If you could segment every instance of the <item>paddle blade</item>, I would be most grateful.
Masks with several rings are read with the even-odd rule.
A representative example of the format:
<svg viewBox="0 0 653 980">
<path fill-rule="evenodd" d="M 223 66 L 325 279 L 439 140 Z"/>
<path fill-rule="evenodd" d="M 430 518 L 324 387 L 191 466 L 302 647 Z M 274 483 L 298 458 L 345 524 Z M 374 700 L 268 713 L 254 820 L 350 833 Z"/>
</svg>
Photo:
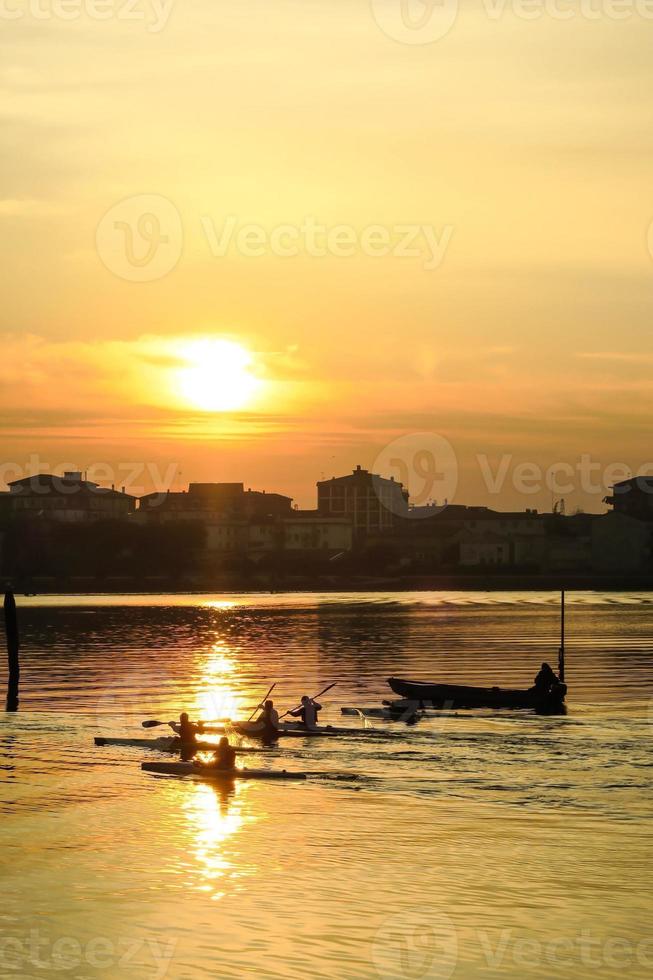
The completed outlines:
<svg viewBox="0 0 653 980">
<path fill-rule="evenodd" d="M 168 723 L 156 720 L 146 720 L 142 722 L 142 727 L 147 729 L 162 726 Z"/>
</svg>

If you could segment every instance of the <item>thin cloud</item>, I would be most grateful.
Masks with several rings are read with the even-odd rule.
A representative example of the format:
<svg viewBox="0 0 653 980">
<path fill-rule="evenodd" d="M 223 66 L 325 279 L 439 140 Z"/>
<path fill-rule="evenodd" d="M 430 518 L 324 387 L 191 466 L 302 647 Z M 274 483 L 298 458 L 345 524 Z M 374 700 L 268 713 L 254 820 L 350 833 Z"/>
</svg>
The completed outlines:
<svg viewBox="0 0 653 980">
<path fill-rule="evenodd" d="M 598 351 L 592 352 L 577 352 L 576 357 L 580 359 L 610 362 L 632 363 L 636 364 L 643 363 L 653 363 L 653 354 L 648 352 L 624 351 Z"/>
</svg>

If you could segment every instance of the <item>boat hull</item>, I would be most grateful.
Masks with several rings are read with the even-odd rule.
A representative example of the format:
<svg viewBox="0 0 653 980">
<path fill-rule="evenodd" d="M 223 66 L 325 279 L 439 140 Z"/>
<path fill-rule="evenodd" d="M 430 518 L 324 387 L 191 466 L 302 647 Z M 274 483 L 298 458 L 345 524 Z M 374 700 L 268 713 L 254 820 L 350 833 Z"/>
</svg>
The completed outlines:
<svg viewBox="0 0 653 980">
<path fill-rule="evenodd" d="M 299 727 L 282 727 L 273 735 L 257 728 L 256 723 L 240 722 L 234 722 L 229 726 L 221 726 L 217 728 L 212 728 L 211 731 L 227 734 L 238 734 L 245 737 L 267 741 L 274 741 L 278 738 L 292 737 L 297 738 L 336 737 L 348 736 L 352 737 L 367 736 L 388 737 L 387 733 L 374 729 L 328 726 L 324 726 L 313 729 L 307 729 Z"/>
<path fill-rule="evenodd" d="M 146 772 L 163 775 L 186 776 L 203 779 L 225 781 L 238 779 L 259 780 L 303 780 L 307 778 L 305 773 L 282 770 L 265 770 L 245 769 L 219 770 L 189 762 L 142 762 L 141 769 Z"/>
<path fill-rule="evenodd" d="M 164 736 L 157 738 L 151 739 L 143 738 L 95 737 L 94 742 L 96 746 L 115 746 L 139 748 L 177 754 L 181 751 L 181 740 L 174 736 Z M 195 746 L 196 751 L 210 752 L 216 749 L 217 745 L 213 743 L 198 741 Z M 235 748 L 236 754 L 249 754 L 262 751 L 254 748 Z"/>
<path fill-rule="evenodd" d="M 566 684 L 555 684 L 549 691 L 543 692 L 532 689 L 504 689 L 497 687 L 487 688 L 419 682 L 392 677 L 387 681 L 393 692 L 403 699 L 416 702 L 422 707 L 429 706 L 436 708 L 485 708 L 532 709 L 543 713 L 562 710 L 567 690 Z"/>
</svg>

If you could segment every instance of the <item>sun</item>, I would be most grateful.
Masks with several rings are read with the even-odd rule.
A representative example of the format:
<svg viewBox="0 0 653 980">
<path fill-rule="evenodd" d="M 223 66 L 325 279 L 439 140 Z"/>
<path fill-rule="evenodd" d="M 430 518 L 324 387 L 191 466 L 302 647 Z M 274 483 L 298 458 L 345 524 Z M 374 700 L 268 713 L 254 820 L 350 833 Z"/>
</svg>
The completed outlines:
<svg viewBox="0 0 653 980">
<path fill-rule="evenodd" d="M 215 412 L 241 409 L 250 403 L 263 383 L 252 373 L 254 366 L 253 357 L 246 348 L 233 341 L 215 338 L 207 338 L 184 343 L 178 351 L 185 364 L 176 371 L 176 383 L 179 392 L 186 403 L 207 412 Z"/>
</svg>

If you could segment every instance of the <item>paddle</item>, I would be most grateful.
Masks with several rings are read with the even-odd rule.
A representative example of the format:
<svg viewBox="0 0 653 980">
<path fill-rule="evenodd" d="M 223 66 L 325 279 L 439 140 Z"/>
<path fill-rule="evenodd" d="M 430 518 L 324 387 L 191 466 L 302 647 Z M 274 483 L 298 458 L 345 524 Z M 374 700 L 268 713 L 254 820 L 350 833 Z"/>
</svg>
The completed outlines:
<svg viewBox="0 0 653 980">
<path fill-rule="evenodd" d="M 323 690 L 314 696 L 311 700 L 315 701 L 319 697 L 326 693 L 330 690 L 337 685 L 338 682 L 334 682 Z M 298 710 L 301 706 L 301 704 L 292 709 L 289 709 L 280 716 L 280 720 L 293 711 Z"/>
<path fill-rule="evenodd" d="M 170 722 L 169 721 L 151 720 L 146 720 L 141 723 L 143 728 L 147 729 L 162 726 L 178 725 L 179 724 L 178 720 Z M 206 722 L 199 722 L 200 727 L 225 723 L 231 721 L 230 717 Z"/>
<path fill-rule="evenodd" d="M 254 708 L 249 718 L 248 717 L 248 722 L 251 722 L 253 718 L 255 713 L 261 708 L 272 692 L 276 686 L 276 681 L 270 688 L 261 703 Z"/>
</svg>

